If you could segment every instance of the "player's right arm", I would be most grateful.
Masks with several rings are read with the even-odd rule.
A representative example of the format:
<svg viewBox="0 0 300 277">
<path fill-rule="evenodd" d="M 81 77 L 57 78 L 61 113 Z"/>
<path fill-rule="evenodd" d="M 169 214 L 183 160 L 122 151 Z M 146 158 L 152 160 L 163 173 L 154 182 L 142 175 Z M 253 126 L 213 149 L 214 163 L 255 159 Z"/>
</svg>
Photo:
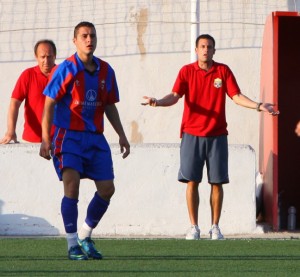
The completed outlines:
<svg viewBox="0 0 300 277">
<path fill-rule="evenodd" d="M 19 111 L 20 106 L 22 102 L 16 99 L 12 98 L 11 99 L 8 113 L 7 124 L 7 130 L 4 136 L 0 141 L 0 144 L 7 144 L 11 142 L 12 141 L 16 143 L 17 143 L 16 127 Z"/>
<path fill-rule="evenodd" d="M 168 94 L 164 97 L 163 98 L 158 100 L 158 99 L 151 97 L 145 96 L 143 97 L 146 101 L 141 105 L 149 105 L 155 107 L 161 106 L 164 107 L 171 106 L 177 103 L 180 98 L 180 95 L 175 92 L 171 92 L 173 93 Z"/>
<path fill-rule="evenodd" d="M 40 156 L 48 160 L 52 159 L 50 154 L 51 152 L 51 130 L 53 119 L 54 113 L 54 109 L 56 102 L 55 100 L 47 96 L 46 96 L 42 121 L 42 142 L 40 148 Z"/>
</svg>

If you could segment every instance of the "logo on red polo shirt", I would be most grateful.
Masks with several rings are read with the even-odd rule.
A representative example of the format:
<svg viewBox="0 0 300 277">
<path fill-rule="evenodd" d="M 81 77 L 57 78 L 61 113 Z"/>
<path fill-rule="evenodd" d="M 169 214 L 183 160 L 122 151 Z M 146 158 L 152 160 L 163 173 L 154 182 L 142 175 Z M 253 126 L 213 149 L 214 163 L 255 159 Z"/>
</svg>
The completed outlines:
<svg viewBox="0 0 300 277">
<path fill-rule="evenodd" d="M 218 78 L 217 77 L 214 81 L 214 87 L 218 88 L 222 87 L 222 79 Z"/>
</svg>

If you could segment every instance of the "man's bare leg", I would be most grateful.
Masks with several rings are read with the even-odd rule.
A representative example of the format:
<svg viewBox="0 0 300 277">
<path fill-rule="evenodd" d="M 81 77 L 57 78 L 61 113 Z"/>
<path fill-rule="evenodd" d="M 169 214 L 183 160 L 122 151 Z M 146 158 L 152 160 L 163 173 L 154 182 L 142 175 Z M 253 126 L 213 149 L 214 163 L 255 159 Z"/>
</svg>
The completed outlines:
<svg viewBox="0 0 300 277">
<path fill-rule="evenodd" d="M 223 189 L 222 184 L 211 184 L 211 194 L 210 198 L 211 210 L 211 215 L 212 225 L 216 224 L 217 226 L 219 223 L 219 219 L 220 221 L 222 207 L 223 201 Z"/>
<path fill-rule="evenodd" d="M 224 238 L 220 230 L 219 226 L 218 226 L 221 215 L 222 206 L 223 202 L 223 189 L 222 184 L 211 184 L 211 193 L 210 200 L 211 208 L 211 212 L 212 228 L 210 232 L 211 236 L 211 239 L 216 240 L 222 239 Z"/>
<path fill-rule="evenodd" d="M 191 224 L 191 227 L 188 232 L 186 236 L 187 241 L 188 240 L 196 240 L 200 239 L 200 231 L 198 225 L 198 219 L 199 199 L 199 194 L 198 189 L 199 183 L 191 181 L 190 180 L 187 184 L 186 193 L 186 198 L 189 216 Z"/>
<path fill-rule="evenodd" d="M 186 194 L 186 198 L 189 216 L 191 224 L 192 225 L 197 225 L 198 227 L 198 219 L 199 199 L 199 193 L 198 189 L 199 183 L 191 181 L 190 180 L 187 184 Z"/>
</svg>

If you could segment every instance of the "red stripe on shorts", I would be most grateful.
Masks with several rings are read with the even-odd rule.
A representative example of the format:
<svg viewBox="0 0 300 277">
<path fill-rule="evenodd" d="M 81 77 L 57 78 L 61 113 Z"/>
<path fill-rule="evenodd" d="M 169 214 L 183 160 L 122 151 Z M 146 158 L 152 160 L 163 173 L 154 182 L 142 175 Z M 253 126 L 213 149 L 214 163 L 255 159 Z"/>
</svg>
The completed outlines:
<svg viewBox="0 0 300 277">
<path fill-rule="evenodd" d="M 64 137 L 66 133 L 66 129 L 62 128 L 59 128 L 59 129 L 56 136 L 54 140 L 54 155 L 57 155 L 61 153 L 62 149 L 62 148 Z"/>
</svg>

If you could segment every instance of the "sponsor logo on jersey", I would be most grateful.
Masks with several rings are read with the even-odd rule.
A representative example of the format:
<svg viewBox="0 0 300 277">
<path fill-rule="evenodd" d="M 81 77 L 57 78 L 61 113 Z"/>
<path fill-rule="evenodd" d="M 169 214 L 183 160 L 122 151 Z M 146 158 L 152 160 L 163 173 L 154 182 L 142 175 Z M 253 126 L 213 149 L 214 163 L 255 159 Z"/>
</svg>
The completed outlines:
<svg viewBox="0 0 300 277">
<path fill-rule="evenodd" d="M 97 93 L 96 91 L 91 89 L 92 90 L 88 90 L 86 93 L 86 97 L 88 101 L 91 101 L 89 102 L 95 101 L 96 97 L 97 97 Z"/>
</svg>

